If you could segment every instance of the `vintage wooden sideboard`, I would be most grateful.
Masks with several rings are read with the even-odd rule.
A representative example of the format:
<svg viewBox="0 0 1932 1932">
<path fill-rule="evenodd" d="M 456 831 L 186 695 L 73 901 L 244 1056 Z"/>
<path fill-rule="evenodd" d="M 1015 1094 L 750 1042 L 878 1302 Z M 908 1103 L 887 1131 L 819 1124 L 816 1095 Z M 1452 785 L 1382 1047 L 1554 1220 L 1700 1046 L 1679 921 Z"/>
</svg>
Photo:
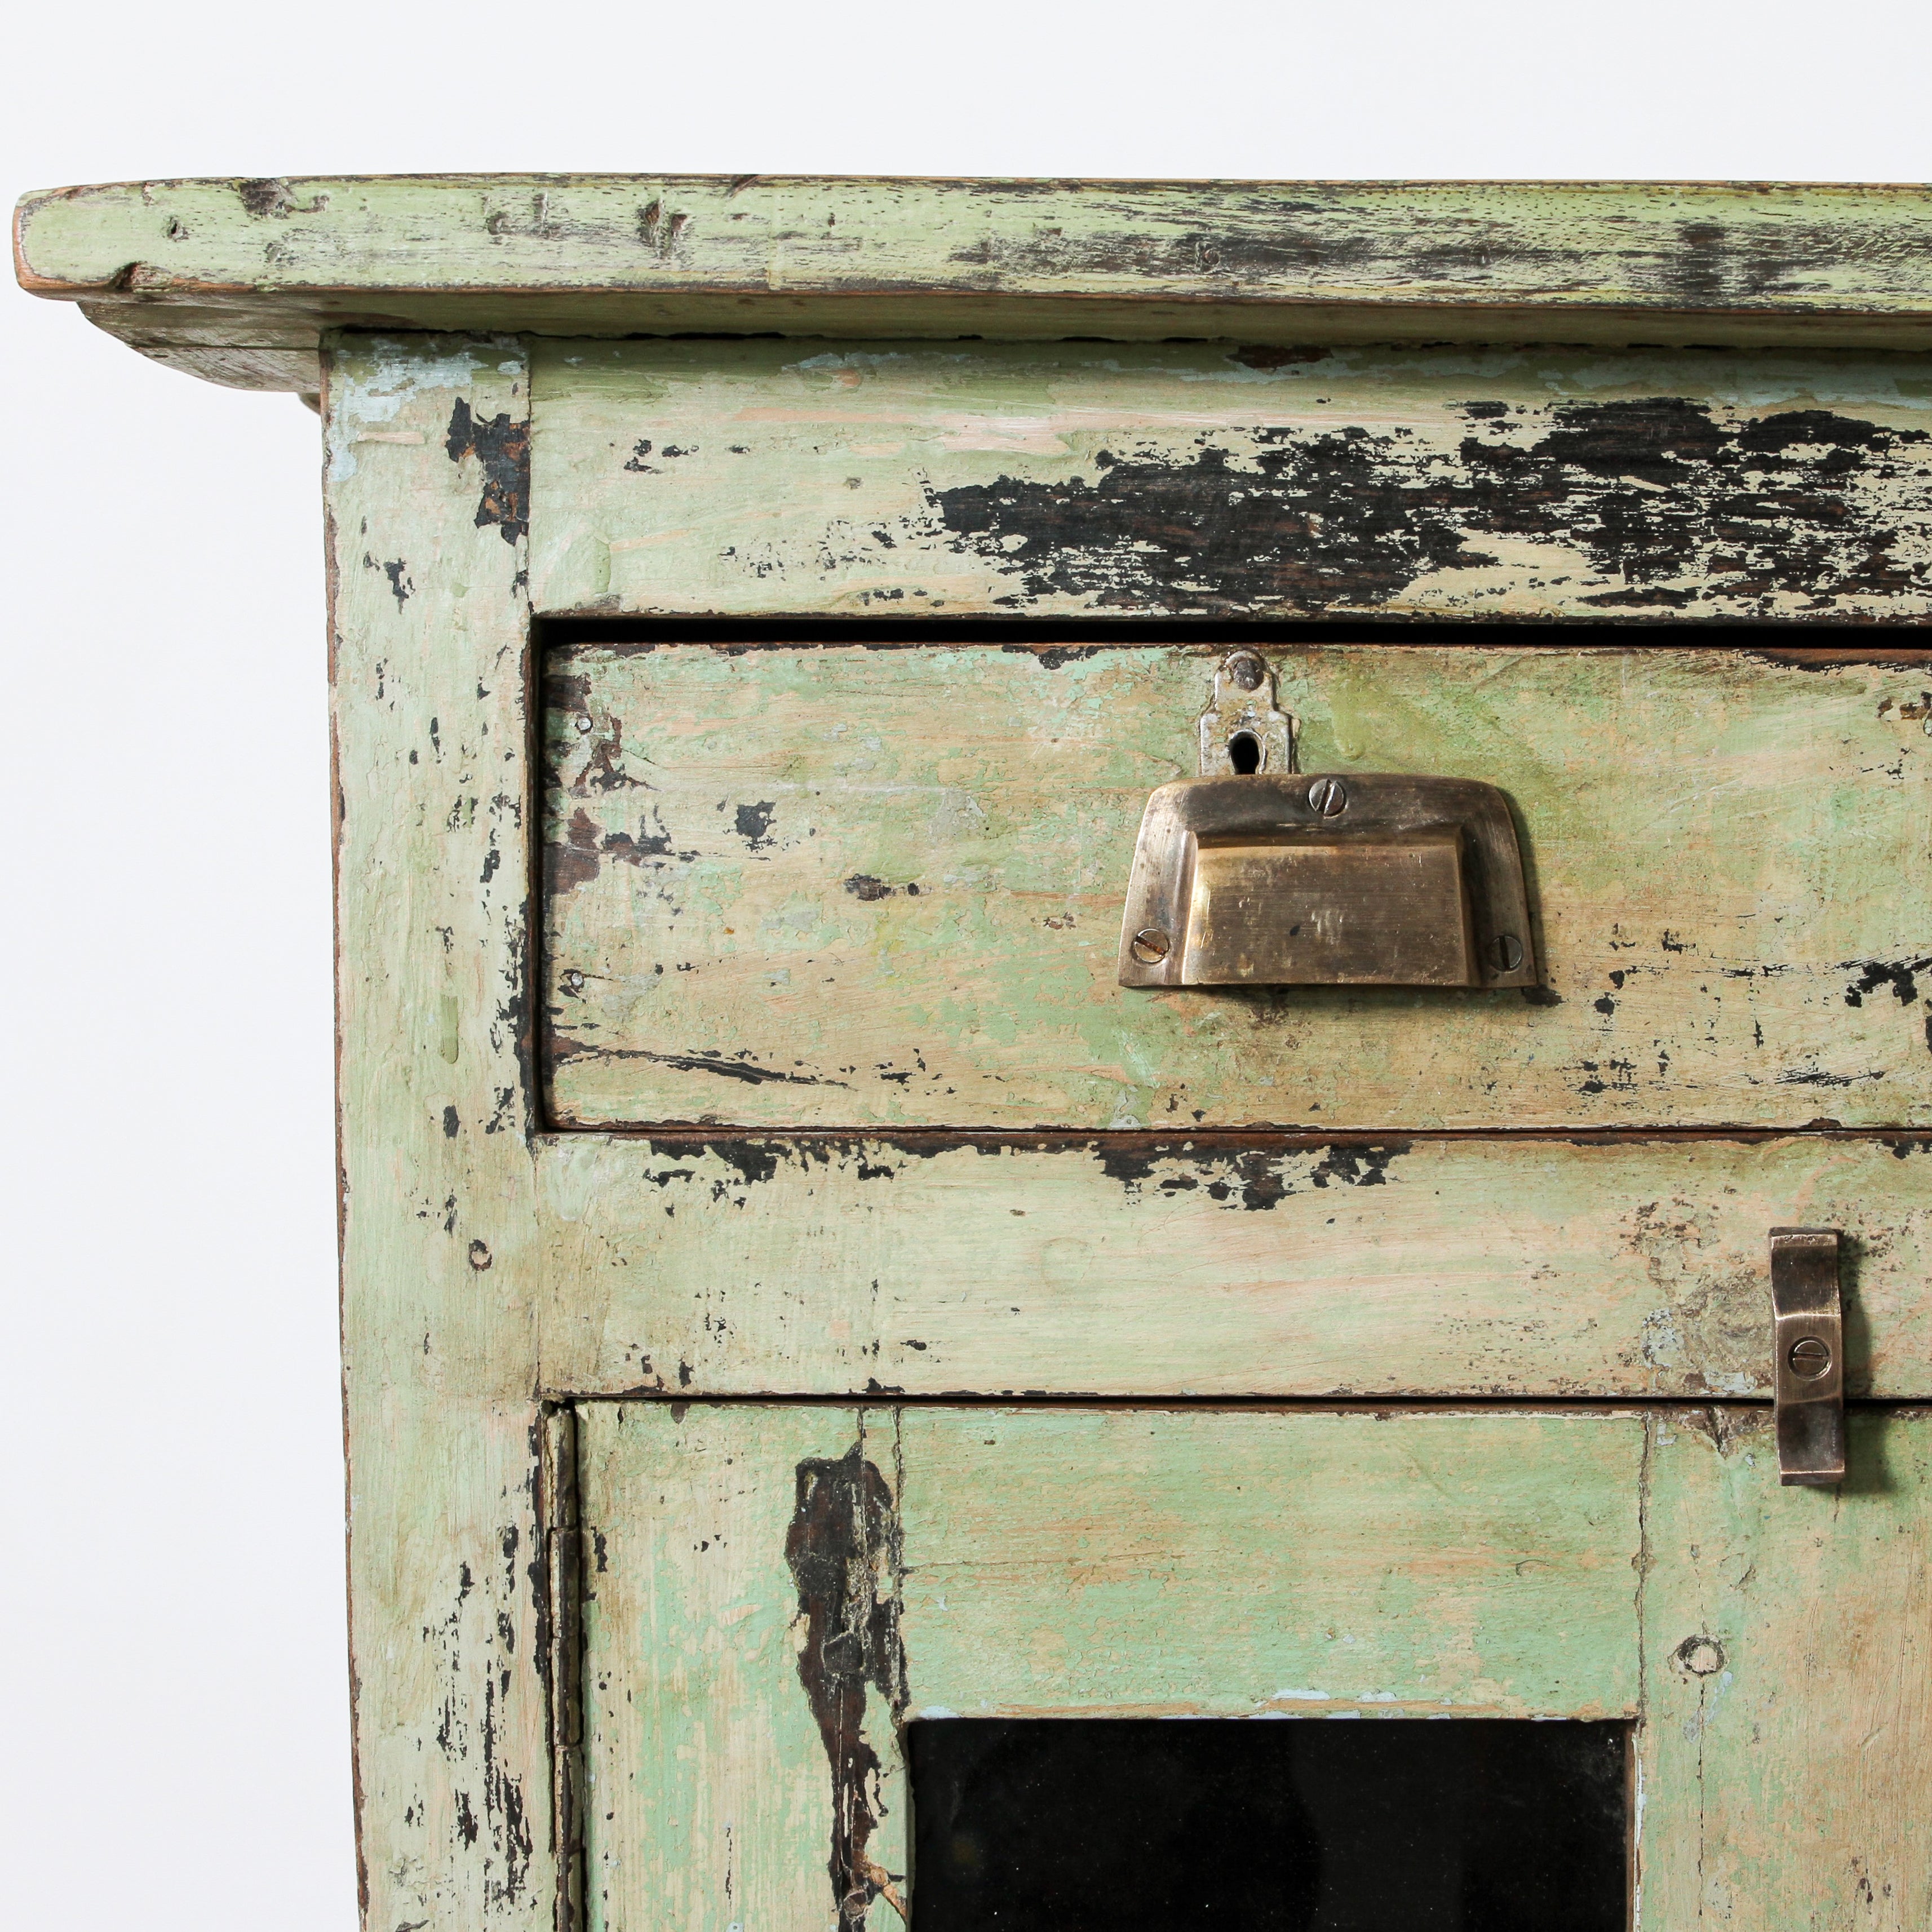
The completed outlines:
<svg viewBox="0 0 1932 1932">
<path fill-rule="evenodd" d="M 29 196 L 16 220 L 19 275 L 154 358 L 224 384 L 303 394 L 322 412 L 335 711 L 344 1350 L 357 1793 L 369 1932 L 1142 1924 L 1918 1929 L 1932 1926 L 1932 206 L 1921 188 L 1056 183 L 560 177 L 146 182 Z M 1170 842 L 1129 880 L 1148 801 L 1166 787 Z"/>
</svg>

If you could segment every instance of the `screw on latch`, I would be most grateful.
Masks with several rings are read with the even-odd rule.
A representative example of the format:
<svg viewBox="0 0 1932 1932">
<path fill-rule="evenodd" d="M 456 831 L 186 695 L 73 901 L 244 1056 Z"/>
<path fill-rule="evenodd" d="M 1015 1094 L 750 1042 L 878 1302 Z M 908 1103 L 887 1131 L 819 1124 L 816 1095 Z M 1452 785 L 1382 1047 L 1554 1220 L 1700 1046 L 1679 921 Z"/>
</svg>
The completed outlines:
<svg viewBox="0 0 1932 1932">
<path fill-rule="evenodd" d="M 1503 934 L 1497 936 L 1494 942 L 1493 953 L 1498 970 L 1504 973 L 1514 972 L 1521 965 L 1523 956 L 1521 944 L 1514 934 Z"/>
<path fill-rule="evenodd" d="M 1241 652 L 1232 655 L 1226 661 L 1224 668 L 1236 684 L 1244 691 L 1252 692 L 1259 687 L 1265 674 L 1265 666 L 1259 656 L 1252 652 Z"/>
<path fill-rule="evenodd" d="M 1157 964 L 1166 956 L 1171 949 L 1171 940 L 1168 934 L 1162 929 L 1150 927 L 1140 929 L 1134 934 L 1129 949 L 1136 960 L 1144 964 Z"/>
<path fill-rule="evenodd" d="M 1831 1367 L 1832 1357 L 1828 1346 L 1816 1337 L 1805 1337 L 1796 1342 L 1790 1349 L 1788 1358 L 1792 1372 L 1808 1380 L 1824 1375 Z"/>
<path fill-rule="evenodd" d="M 1346 789 L 1340 781 L 1331 777 L 1317 779 L 1310 789 L 1307 802 L 1312 809 L 1324 817 L 1334 817 L 1343 811 L 1348 802 Z"/>
</svg>

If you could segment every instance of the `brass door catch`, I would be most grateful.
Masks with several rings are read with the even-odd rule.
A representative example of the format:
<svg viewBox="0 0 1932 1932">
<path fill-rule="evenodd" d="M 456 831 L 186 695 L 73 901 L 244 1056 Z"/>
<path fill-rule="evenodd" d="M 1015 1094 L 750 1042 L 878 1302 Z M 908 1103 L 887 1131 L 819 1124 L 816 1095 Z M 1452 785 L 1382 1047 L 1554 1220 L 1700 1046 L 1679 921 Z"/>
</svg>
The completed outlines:
<svg viewBox="0 0 1932 1932">
<path fill-rule="evenodd" d="M 1780 1480 L 1784 1485 L 1828 1486 L 1842 1483 L 1845 1472 L 1845 1432 L 1843 1382 L 1843 1323 L 1839 1276 L 1840 1234 L 1836 1229 L 1787 1227 L 1769 1230 L 1771 1287 L 1774 1316 L 1774 1377 L 1775 1430 Z"/>
<path fill-rule="evenodd" d="M 1230 653 L 1216 674 L 1210 705 L 1198 721 L 1202 777 L 1175 781 L 1153 792 L 1143 815 L 1129 886 L 1118 962 L 1120 984 L 1138 988 L 1251 985 L 1373 985 L 1504 988 L 1536 985 L 1527 892 L 1515 828 L 1504 794 L 1478 780 L 1377 773 L 1298 774 L 1294 718 L 1275 704 L 1274 675 L 1253 650 Z"/>
</svg>

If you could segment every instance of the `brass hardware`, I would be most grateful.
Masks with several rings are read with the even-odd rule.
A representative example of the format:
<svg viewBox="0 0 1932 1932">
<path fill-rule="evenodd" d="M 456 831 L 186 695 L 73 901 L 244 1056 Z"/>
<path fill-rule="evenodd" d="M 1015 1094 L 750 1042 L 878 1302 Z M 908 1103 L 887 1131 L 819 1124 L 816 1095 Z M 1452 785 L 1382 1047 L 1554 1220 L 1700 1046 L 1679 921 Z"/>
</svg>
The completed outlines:
<svg viewBox="0 0 1932 1932">
<path fill-rule="evenodd" d="M 1835 1228 L 1775 1228 L 1769 1232 L 1771 1286 L 1774 1315 L 1773 1364 L 1776 1437 L 1781 1483 L 1788 1485 L 1829 1486 L 1842 1482 L 1845 1472 L 1842 1311 L 1839 1281 L 1840 1235 Z"/>
<path fill-rule="evenodd" d="M 1231 652 L 1216 668 L 1208 709 L 1197 719 L 1201 776 L 1164 785 L 1150 796 L 1139 831 L 1120 946 L 1120 983 L 1139 988 L 1251 984 L 1516 988 L 1536 984 L 1523 868 L 1507 800 L 1496 787 L 1474 781 L 1381 774 L 1296 776 L 1296 720 L 1276 705 L 1274 674 L 1258 652 L 1246 646 Z"/>
<path fill-rule="evenodd" d="M 1514 829 L 1503 794 L 1480 782 L 1383 775 L 1306 779 L 1258 776 L 1178 780 L 1154 792 L 1144 814 L 1129 888 L 1119 962 L 1120 983 L 1140 988 L 1234 985 L 1383 985 L 1498 988 L 1535 984 L 1526 893 Z"/>
<path fill-rule="evenodd" d="M 1204 776 L 1231 776 L 1244 773 L 1286 774 L 1295 771 L 1296 719 L 1276 706 L 1275 675 L 1258 652 L 1244 646 L 1228 654 L 1216 672 L 1209 706 L 1197 720 L 1199 773 Z"/>
<path fill-rule="evenodd" d="M 1478 782 L 1378 774 L 1307 781 L 1258 776 L 1177 781 L 1154 792 L 1144 817 L 1129 889 L 1120 960 L 1120 982 L 1136 987 L 1249 984 L 1360 985 L 1498 988 L 1534 984 L 1526 896 L 1514 826 L 1502 793 Z"/>
</svg>

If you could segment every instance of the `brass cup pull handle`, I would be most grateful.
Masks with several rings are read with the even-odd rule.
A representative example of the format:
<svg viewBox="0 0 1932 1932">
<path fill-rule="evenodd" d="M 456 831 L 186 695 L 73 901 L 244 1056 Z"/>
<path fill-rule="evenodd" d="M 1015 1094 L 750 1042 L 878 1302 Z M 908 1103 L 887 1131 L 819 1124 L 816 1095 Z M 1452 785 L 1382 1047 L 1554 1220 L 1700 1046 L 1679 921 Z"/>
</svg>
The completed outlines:
<svg viewBox="0 0 1932 1932">
<path fill-rule="evenodd" d="M 1263 772 L 1174 781 L 1151 794 L 1140 829 L 1125 910 L 1119 964 L 1120 983 L 1140 988 L 1265 984 L 1520 988 L 1538 983 L 1524 872 L 1508 800 L 1496 787 L 1475 781 L 1395 774 L 1300 774 Z"/>
<path fill-rule="evenodd" d="M 1842 1306 L 1840 1286 L 1840 1234 L 1835 1228 L 1775 1228 L 1769 1232 L 1771 1286 L 1773 1308 L 1773 1379 L 1776 1438 L 1781 1484 L 1796 1486 L 1829 1486 L 1842 1483 L 1846 1472 Z"/>
</svg>

